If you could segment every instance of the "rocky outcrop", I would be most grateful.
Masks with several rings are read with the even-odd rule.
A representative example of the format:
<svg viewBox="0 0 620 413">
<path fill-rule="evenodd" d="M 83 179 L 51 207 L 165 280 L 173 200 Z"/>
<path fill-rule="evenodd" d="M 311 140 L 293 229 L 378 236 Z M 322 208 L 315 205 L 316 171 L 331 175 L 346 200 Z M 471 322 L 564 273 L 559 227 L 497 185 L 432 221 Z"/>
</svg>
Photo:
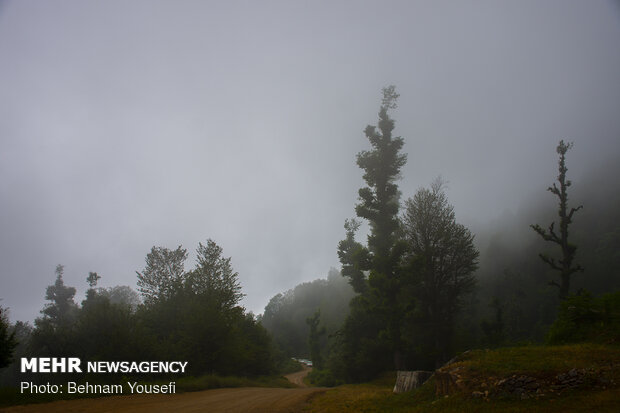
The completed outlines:
<svg viewBox="0 0 620 413">
<path fill-rule="evenodd" d="M 463 366 L 458 363 L 444 366 L 435 373 L 435 389 L 438 396 L 443 396 L 457 393 L 468 394 L 476 398 L 487 398 L 500 396 L 516 397 L 522 399 L 539 398 L 554 394 L 559 395 L 565 390 L 577 388 L 584 386 L 603 388 L 617 385 L 613 380 L 607 377 L 612 367 L 596 369 L 572 369 L 552 376 L 536 377 L 520 374 L 515 374 L 505 377 L 473 375 Z"/>
</svg>

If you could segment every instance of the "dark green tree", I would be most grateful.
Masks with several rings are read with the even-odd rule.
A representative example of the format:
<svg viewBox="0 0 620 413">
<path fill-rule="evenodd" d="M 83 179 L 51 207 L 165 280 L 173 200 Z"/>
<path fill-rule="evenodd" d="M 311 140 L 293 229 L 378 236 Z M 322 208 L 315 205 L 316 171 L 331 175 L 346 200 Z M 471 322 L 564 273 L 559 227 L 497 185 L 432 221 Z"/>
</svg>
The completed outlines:
<svg viewBox="0 0 620 413">
<path fill-rule="evenodd" d="M 326 330 L 324 326 L 319 329 L 320 319 L 320 309 L 315 312 L 313 316 L 306 319 L 306 322 L 310 329 L 309 334 L 309 339 L 310 356 L 314 367 L 319 370 L 323 368 L 323 359 L 321 353 L 321 337 L 326 334 Z"/>
<path fill-rule="evenodd" d="M 349 220 L 347 219 L 344 226 L 346 231 L 346 238 L 338 243 L 338 254 L 342 267 L 341 274 L 349 279 L 350 284 L 356 293 L 363 293 L 367 292 L 367 280 L 364 271 L 370 269 L 369 254 L 368 249 L 355 240 L 355 234 L 360 225 L 359 221 L 353 219 Z"/>
<path fill-rule="evenodd" d="M 115 304 L 126 306 L 130 308 L 133 313 L 141 302 L 140 297 L 137 292 L 130 287 L 125 285 L 119 285 L 114 287 L 104 288 L 97 288 L 97 294 L 105 297 L 109 299 L 110 303 Z"/>
<path fill-rule="evenodd" d="M 164 300 L 170 298 L 173 294 L 181 289 L 185 279 L 184 264 L 187 257 L 187 250 L 179 246 L 174 251 L 167 248 L 154 246 L 146 257 L 146 266 L 142 273 L 136 272 L 138 276 L 137 286 L 140 292 L 143 296 L 145 304 L 149 305 L 159 300 Z"/>
<path fill-rule="evenodd" d="M 572 184 L 570 180 L 566 179 L 567 168 L 565 162 L 565 157 L 568 150 L 572 148 L 573 143 L 566 143 L 561 139 L 555 151 L 559 154 L 558 168 L 559 172 L 558 178 L 559 188 L 555 183 L 547 190 L 558 197 L 559 203 L 558 215 L 560 219 L 559 234 L 556 231 L 554 220 L 546 230 L 537 224 L 530 227 L 546 241 L 556 244 L 560 247 L 562 255 L 561 259 L 557 261 L 553 258 L 543 253 L 539 254 L 540 258 L 551 268 L 560 273 L 560 283 L 555 280 L 551 280 L 549 284 L 559 288 L 559 298 L 562 300 L 566 299 L 570 291 L 570 286 L 571 276 L 577 272 L 583 271 L 582 266 L 573 264 L 577 248 L 577 246 L 569 242 L 569 229 L 574 213 L 581 209 L 582 205 L 569 209 L 568 204 L 568 195 L 567 190 Z"/>
<path fill-rule="evenodd" d="M 72 287 L 65 286 L 63 279 L 64 270 L 64 266 L 58 265 L 56 268 L 56 280 L 54 284 L 47 287 L 46 292 L 46 300 L 49 301 L 41 311 L 42 316 L 35 320 L 35 329 L 32 336 L 33 348 L 39 353 L 43 355 L 52 355 L 59 356 L 68 355 L 75 346 L 72 336 L 74 332 L 74 325 L 78 315 L 79 309 L 74 300 L 76 289 Z"/>
<path fill-rule="evenodd" d="M 223 309 L 233 309 L 245 295 L 241 291 L 241 287 L 238 280 L 238 273 L 233 270 L 230 257 L 227 258 L 223 257 L 223 249 L 212 240 L 208 238 L 206 246 L 200 242 L 197 251 L 197 265 L 195 269 L 187 274 L 186 284 L 188 289 L 196 294 L 205 296 L 217 303 L 218 306 Z"/>
<path fill-rule="evenodd" d="M 48 321 L 57 329 L 64 329 L 69 328 L 74 321 L 77 314 L 78 308 L 73 299 L 77 290 L 73 287 L 65 286 L 63 279 L 64 269 L 63 265 L 57 265 L 56 270 L 57 277 L 54 285 L 47 286 L 46 293 L 46 300 L 50 301 L 41 312 Z"/>
<path fill-rule="evenodd" d="M 354 242 L 354 235 L 357 228 L 355 221 L 347 222 L 347 238 L 339 244 L 339 255 L 343 268 L 343 275 L 347 276 L 356 290 L 364 294 L 356 303 L 350 317 L 363 318 L 371 314 L 381 319 L 382 330 L 373 333 L 365 332 L 375 336 L 366 338 L 368 343 L 379 340 L 393 353 L 394 366 L 398 369 L 403 369 L 402 350 L 402 330 L 403 313 L 399 298 L 402 287 L 398 271 L 403 249 L 398 237 L 399 225 L 398 217 L 400 192 L 396 183 L 400 176 L 400 170 L 405 165 L 407 157 L 400 152 L 404 143 L 403 138 L 391 136 L 396 122 L 388 115 L 389 110 L 397 107 L 398 96 L 393 85 L 383 89 L 383 96 L 377 127 L 368 125 L 364 131 L 373 149 L 360 152 L 357 156 L 357 164 L 364 172 L 363 177 L 367 185 L 359 190 L 359 202 L 356 206 L 356 215 L 369 221 L 370 231 L 366 248 Z M 343 337 L 344 342 L 349 342 L 353 346 L 363 342 L 360 337 Z M 359 348 L 360 352 L 369 354 L 365 349 Z M 352 328 L 343 330 L 351 332 L 357 329 Z M 369 271 L 366 282 L 365 271 Z M 359 324 L 351 322 L 351 326 Z"/>
<path fill-rule="evenodd" d="M 12 361 L 14 349 L 18 345 L 15 335 L 15 330 L 11 331 L 10 325 L 7 314 L 7 309 L 0 307 L 0 368 L 8 366 Z"/>
<path fill-rule="evenodd" d="M 472 291 L 475 285 L 475 279 L 473 274 L 478 267 L 478 252 L 473 243 L 474 237 L 468 229 L 456 222 L 453 208 L 448 202 L 441 179 L 437 179 L 429 189 L 423 188 L 405 202 L 406 209 L 402 219 L 403 234 L 407 245 L 406 257 L 410 264 L 413 290 L 417 303 L 414 320 L 413 341 L 424 348 L 424 352 L 433 356 L 436 365 L 446 361 L 450 354 L 456 316 L 461 307 L 463 297 Z M 428 341 L 420 344 L 420 339 L 426 336 Z"/>
<path fill-rule="evenodd" d="M 502 305 L 498 299 L 495 297 L 489 305 L 493 309 L 495 318 L 493 321 L 482 320 L 480 324 L 482 330 L 485 336 L 485 342 L 492 347 L 497 347 L 503 344 L 505 340 L 504 328 L 505 326 L 504 322 Z"/>
<path fill-rule="evenodd" d="M 400 192 L 395 182 L 400 178 L 400 169 L 406 164 L 407 155 L 400 153 L 404 143 L 402 137 L 391 137 L 395 122 L 389 117 L 388 110 L 396 108 L 396 102 L 399 95 L 395 93 L 395 86 L 390 86 L 383 89 L 383 99 L 379 114 L 378 131 L 376 126 L 368 125 L 365 130 L 365 134 L 372 146 L 372 150 L 360 152 L 357 156 L 357 164 L 364 172 L 363 178 L 366 182 L 367 186 L 359 190 L 360 203 L 356 205 L 356 212 L 359 217 L 367 219 L 371 228 L 371 233 L 368 237 L 368 248 L 371 254 L 371 260 L 372 270 L 389 277 L 397 263 L 392 256 L 392 251 L 397 238 L 396 233 L 399 227 L 398 216 Z"/>
<path fill-rule="evenodd" d="M 87 277 L 87 282 L 89 286 L 89 288 L 86 293 L 86 300 L 93 299 L 96 294 L 96 292 L 95 288 L 99 279 L 102 278 L 95 272 L 89 272 L 89 274 Z"/>
</svg>

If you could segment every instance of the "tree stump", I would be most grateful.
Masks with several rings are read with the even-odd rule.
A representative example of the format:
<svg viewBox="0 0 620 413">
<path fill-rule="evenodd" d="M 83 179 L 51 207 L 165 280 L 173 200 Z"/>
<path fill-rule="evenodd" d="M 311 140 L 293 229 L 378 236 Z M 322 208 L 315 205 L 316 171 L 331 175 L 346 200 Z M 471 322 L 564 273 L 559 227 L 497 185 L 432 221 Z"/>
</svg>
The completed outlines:
<svg viewBox="0 0 620 413">
<path fill-rule="evenodd" d="M 396 383 L 393 390 L 394 393 L 401 393 L 409 391 L 418 388 L 427 380 L 433 375 L 433 372 L 423 371 L 397 371 L 397 376 Z"/>
</svg>

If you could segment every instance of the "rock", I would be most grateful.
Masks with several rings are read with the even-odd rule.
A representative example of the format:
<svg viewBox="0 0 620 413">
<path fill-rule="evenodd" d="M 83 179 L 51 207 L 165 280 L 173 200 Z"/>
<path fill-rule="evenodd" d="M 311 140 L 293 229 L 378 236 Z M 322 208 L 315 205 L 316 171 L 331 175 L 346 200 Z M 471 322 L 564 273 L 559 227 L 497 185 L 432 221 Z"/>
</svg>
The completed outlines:
<svg viewBox="0 0 620 413">
<path fill-rule="evenodd" d="M 454 379 L 450 373 L 438 371 L 435 374 L 436 395 L 448 395 L 454 393 L 458 387 Z"/>
</svg>

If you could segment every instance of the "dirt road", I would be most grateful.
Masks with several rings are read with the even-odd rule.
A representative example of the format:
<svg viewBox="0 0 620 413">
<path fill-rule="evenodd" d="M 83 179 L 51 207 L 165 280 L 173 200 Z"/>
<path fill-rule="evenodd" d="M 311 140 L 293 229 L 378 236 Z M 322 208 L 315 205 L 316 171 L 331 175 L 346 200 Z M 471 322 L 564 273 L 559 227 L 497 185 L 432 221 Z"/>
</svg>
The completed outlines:
<svg viewBox="0 0 620 413">
<path fill-rule="evenodd" d="M 285 376 L 288 380 L 297 385 L 300 387 L 305 388 L 307 387 L 303 380 L 312 369 L 312 368 L 309 367 L 305 365 L 303 365 L 303 370 Z"/>
<path fill-rule="evenodd" d="M 91 399 L 85 399 L 66 401 L 58 401 L 50 403 L 10 407 L 5 409 L 0 409 L 1 412 L 16 412 L 27 413 L 34 412 L 57 413 L 66 413 L 91 412 L 96 413 L 111 412 L 118 413 L 185 412 L 196 413 L 200 412 L 217 413 L 221 412 L 234 413 L 256 412 L 261 413 L 290 413 L 300 411 L 301 407 L 311 394 L 323 391 L 325 389 L 305 387 L 292 389 L 276 388 L 241 388 L 219 389 L 170 395 L 146 395 L 116 396 Z M 291 381 L 303 384 L 303 378 L 310 369 L 287 376 Z"/>
</svg>

